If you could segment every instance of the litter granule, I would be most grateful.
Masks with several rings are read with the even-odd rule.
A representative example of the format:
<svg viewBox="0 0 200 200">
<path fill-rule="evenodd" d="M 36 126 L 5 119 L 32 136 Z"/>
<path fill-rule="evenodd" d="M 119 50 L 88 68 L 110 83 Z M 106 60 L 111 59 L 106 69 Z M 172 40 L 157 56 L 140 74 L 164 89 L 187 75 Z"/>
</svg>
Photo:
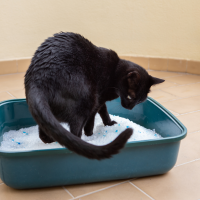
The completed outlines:
<svg viewBox="0 0 200 200">
<path fill-rule="evenodd" d="M 109 143 L 115 139 L 119 134 L 127 128 L 133 128 L 134 130 L 133 135 L 129 138 L 128 142 L 141 140 L 156 139 L 163 138 L 154 131 L 156 130 L 150 130 L 143 127 L 129 120 L 118 116 L 110 115 L 111 119 L 118 123 L 111 126 L 104 126 L 101 118 L 98 113 L 95 118 L 95 122 L 94 126 L 93 135 L 88 137 L 83 133 L 81 138 L 85 141 L 92 144 L 97 145 L 104 145 Z M 3 140 L 1 143 L 0 150 L 9 151 L 20 151 L 33 150 L 44 149 L 63 148 L 58 142 L 54 142 L 49 144 L 45 144 L 40 140 L 38 130 L 38 126 L 34 126 L 27 128 L 23 128 L 17 131 L 12 130 L 3 134 Z M 69 130 L 69 127 L 67 123 L 60 123 L 65 129 Z"/>
</svg>

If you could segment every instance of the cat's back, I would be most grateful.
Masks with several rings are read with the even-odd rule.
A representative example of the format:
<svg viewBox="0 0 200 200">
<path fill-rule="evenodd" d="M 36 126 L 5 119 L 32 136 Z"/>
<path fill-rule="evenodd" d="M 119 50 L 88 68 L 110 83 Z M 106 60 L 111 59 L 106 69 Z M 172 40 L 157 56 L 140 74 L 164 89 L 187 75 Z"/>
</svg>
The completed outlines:
<svg viewBox="0 0 200 200">
<path fill-rule="evenodd" d="M 47 38 L 38 48 L 35 53 L 31 61 L 31 63 L 26 73 L 25 78 L 25 85 L 32 81 L 31 80 L 35 82 L 40 79 L 44 80 L 50 79 L 55 81 L 59 81 L 55 77 L 66 78 L 74 74 L 82 73 L 86 71 L 85 67 L 94 63 L 95 63 L 98 58 L 98 48 L 94 45 L 88 40 L 79 34 L 74 33 L 70 32 L 62 32 L 56 34 L 52 37 Z"/>
<path fill-rule="evenodd" d="M 88 55 L 93 54 L 97 49 L 95 45 L 94 45 L 88 40 L 79 34 L 74 33 L 70 32 L 61 32 L 53 35 L 55 36 L 47 38 L 39 47 L 35 53 L 35 54 L 32 60 L 33 60 L 33 64 L 35 63 L 34 61 L 41 61 L 40 65 L 41 64 L 46 63 L 52 62 L 50 61 L 66 62 L 80 62 L 84 60 Z"/>
</svg>

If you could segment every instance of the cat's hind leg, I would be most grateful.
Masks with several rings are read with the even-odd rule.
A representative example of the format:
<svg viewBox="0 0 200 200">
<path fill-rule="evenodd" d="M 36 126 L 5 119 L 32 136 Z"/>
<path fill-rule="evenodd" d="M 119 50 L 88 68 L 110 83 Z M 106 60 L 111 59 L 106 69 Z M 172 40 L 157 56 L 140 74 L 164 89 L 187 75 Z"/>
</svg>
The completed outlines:
<svg viewBox="0 0 200 200">
<path fill-rule="evenodd" d="M 106 104 L 104 102 L 103 107 L 102 105 L 98 112 L 100 115 L 105 126 L 107 126 L 105 125 L 111 126 L 115 124 L 117 124 L 117 122 L 111 120 L 111 119 L 107 110 Z"/>
<path fill-rule="evenodd" d="M 50 143 L 55 142 L 53 139 L 46 135 L 44 131 L 39 127 L 39 136 L 41 140 L 45 143 Z"/>
<path fill-rule="evenodd" d="M 94 122 L 96 113 L 94 114 L 90 117 L 89 118 L 86 123 L 84 128 L 85 134 L 86 136 L 90 136 L 93 135 Z"/>
<path fill-rule="evenodd" d="M 88 117 L 79 116 L 78 118 L 77 116 L 72 118 L 70 123 L 69 124 L 70 128 L 70 132 L 75 135 L 79 137 L 83 136 L 82 135 L 82 130 L 86 122 L 87 118 Z"/>
</svg>

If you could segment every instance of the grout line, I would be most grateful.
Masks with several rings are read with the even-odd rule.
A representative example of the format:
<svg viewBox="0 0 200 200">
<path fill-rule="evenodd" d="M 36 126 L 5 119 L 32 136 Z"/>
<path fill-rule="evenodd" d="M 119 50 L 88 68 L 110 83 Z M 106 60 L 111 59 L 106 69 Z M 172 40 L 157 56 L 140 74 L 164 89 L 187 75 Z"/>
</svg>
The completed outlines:
<svg viewBox="0 0 200 200">
<path fill-rule="evenodd" d="M 200 112 L 200 110 L 197 110 L 193 111 L 180 114 L 175 112 L 175 111 L 170 110 L 168 109 L 170 112 L 173 112 L 177 114 L 177 115 L 174 116 L 180 116 L 193 113 Z M 173 114 L 174 113 L 172 113 L 172 114 Z M 196 131 L 195 130 L 195 132 L 196 132 Z M 193 132 L 192 131 L 192 133 L 193 133 Z"/>
<path fill-rule="evenodd" d="M 195 84 L 199 84 L 200 82 L 188 83 L 187 84 L 178 84 L 179 83 L 171 82 L 171 83 L 177 84 L 175 86 L 165 87 L 164 88 L 159 88 L 159 89 L 157 89 L 155 88 L 155 90 L 159 90 L 160 89 L 160 90 L 163 90 L 163 89 L 168 89 L 168 88 L 184 87 L 184 86 L 188 86 L 188 85 L 195 85 Z M 169 81 L 170 82 L 170 81 Z M 171 94 L 171 93 L 170 94 Z"/>
<path fill-rule="evenodd" d="M 165 101 L 161 101 L 160 103 L 164 103 L 173 101 L 178 100 L 184 99 L 182 98 L 177 98 L 179 97 L 175 98 Z M 155 99 L 156 101 L 156 98 Z"/>
<path fill-rule="evenodd" d="M 178 84 L 179 83 L 169 81 L 169 82 L 177 84 L 178 85 L 174 86 L 173 86 L 162 88 L 161 89 L 171 88 L 180 87 L 191 85 L 198 84 L 200 83 L 199 81 L 191 83 L 182 84 Z M 168 80 L 167 79 L 167 81 L 168 81 Z"/>
<path fill-rule="evenodd" d="M 180 84 L 166 80 L 169 82 L 176 84 L 176 86 L 172 86 L 168 87 L 160 88 L 160 90 L 171 88 L 181 87 L 185 86 L 192 85 L 200 83 L 200 82 L 188 83 L 184 84 Z M 154 89 L 157 90 L 159 89 Z M 170 92 L 170 94 L 171 94 L 171 93 Z"/>
<path fill-rule="evenodd" d="M 169 64 L 169 58 L 167 58 L 167 70 L 165 71 L 170 71 L 168 70 Z"/>
<path fill-rule="evenodd" d="M 21 60 L 28 59 L 32 59 L 33 56 L 29 57 L 24 57 L 16 58 L 4 59 L 0 59 L 0 63 L 1 62 L 4 61 L 2 62 L 8 61 Z"/>
<path fill-rule="evenodd" d="M 199 112 L 200 110 L 197 110 L 193 111 L 185 113 L 180 114 L 180 116 L 193 113 Z"/>
<path fill-rule="evenodd" d="M 5 183 L 0 183 L 0 185 L 3 185 Z"/>
<path fill-rule="evenodd" d="M 127 181 L 121 182 L 117 184 L 112 185 L 98 190 L 96 190 L 92 192 L 87 193 L 73 198 L 74 199 L 69 199 L 72 200 L 86 196 L 90 195 L 91 194 L 105 190 L 119 185 L 125 183 L 129 182 L 129 180 Z"/>
<path fill-rule="evenodd" d="M 176 75 L 168 76 L 160 77 L 161 79 L 172 78 L 172 77 L 175 78 L 173 77 L 185 76 L 181 74 Z M 173 81 L 165 80 L 171 82 Z M 169 71 L 165 71 L 163 72 L 167 72 Z M 174 81 L 173 83 L 175 83 Z"/>
<path fill-rule="evenodd" d="M 17 73 L 18 73 L 19 69 L 18 71 L 18 61 L 16 60 Z"/>
<path fill-rule="evenodd" d="M 142 190 L 134 184 L 133 183 L 129 181 L 129 183 L 140 191 L 147 196 L 152 200 L 154 200 L 154 199 Z"/>
<path fill-rule="evenodd" d="M 177 114 L 177 116 L 180 116 L 193 113 L 200 112 L 200 110 L 197 110 L 193 111 L 180 114 L 175 112 L 175 111 L 167 109 L 171 112 L 172 112 L 173 112 Z M 172 113 L 172 114 L 173 114 L 174 113 Z M 175 114 L 175 116 L 176 116 L 176 115 Z"/>
<path fill-rule="evenodd" d="M 196 76 L 200 76 L 199 75 L 189 74 L 181 74 L 177 75 L 170 76 L 162 77 L 159 78 L 167 78 L 166 82 L 167 81 L 175 83 L 182 85 L 182 84 L 169 80 L 169 78 L 171 78 L 183 76 L 194 76 L 192 75 Z M 197 82 L 192 82 L 192 83 L 196 83 Z M 190 84 L 191 84 L 191 83 L 187 83 Z"/>
<path fill-rule="evenodd" d="M 175 95 L 168 92 L 161 90 L 163 89 L 157 89 L 163 92 L 171 95 L 178 98 L 179 97 Z"/>
<path fill-rule="evenodd" d="M 187 97 L 179 97 L 175 99 L 173 99 L 166 101 L 162 101 L 161 103 L 169 102 L 177 100 L 186 99 L 188 98 L 200 96 L 200 94 L 196 95 Z M 157 99 L 155 98 L 154 98 L 155 100 Z"/>
<path fill-rule="evenodd" d="M 20 74 L 24 74 L 26 72 L 16 72 L 18 73 L 13 73 L 5 74 L 1 74 L 0 77 L 2 76 L 13 75 Z"/>
<path fill-rule="evenodd" d="M 16 99 L 16 97 L 10 93 L 11 92 L 6 91 L 7 93 Z"/>
<path fill-rule="evenodd" d="M 190 132 L 187 134 L 191 134 L 200 132 L 200 130 L 196 131 Z"/>
<path fill-rule="evenodd" d="M 22 88 L 23 87 L 16 89 L 14 89 L 10 88 L 9 90 L 9 88 L 4 90 L 0 90 L 0 93 L 5 92 L 9 92 L 6 90 L 15 91 L 24 89 L 24 87 Z"/>
<path fill-rule="evenodd" d="M 160 70 L 155 70 L 149 69 L 150 71 L 161 72 L 165 72 L 174 73 L 182 75 L 195 75 L 193 74 L 192 74 L 184 72 L 176 72 L 172 71 Z"/>
<path fill-rule="evenodd" d="M 171 95 L 175 98 L 173 98 L 169 100 L 166 100 L 166 101 L 160 101 L 156 99 L 156 97 L 153 97 L 151 95 L 148 96 L 156 100 L 157 101 L 161 104 L 167 102 L 183 99 L 181 97 L 178 97 L 171 94 L 170 94 Z M 161 90 L 161 89 L 157 89 L 156 91 L 161 91 L 164 92 L 164 93 L 169 94 L 169 93 L 166 92 Z M 155 90 L 154 90 L 155 91 Z M 153 92 L 153 91 L 152 91 Z M 151 93 L 150 94 L 151 94 Z M 188 97 L 187 98 L 188 98 Z"/>
<path fill-rule="evenodd" d="M 186 60 L 186 72 L 187 74 L 188 66 L 188 60 Z"/>
<path fill-rule="evenodd" d="M 73 198 L 75 197 L 63 186 L 62 188 Z"/>
<path fill-rule="evenodd" d="M 174 166 L 175 167 L 177 167 L 187 164 L 197 161 L 199 161 L 200 159 L 199 157 L 198 159 L 197 159 L 184 163 Z"/>
<path fill-rule="evenodd" d="M 175 73 L 179 75 L 172 75 L 164 77 L 159 77 L 162 78 L 169 78 L 179 76 L 191 76 L 189 75 L 194 76 L 199 76 L 199 74 L 194 74 L 186 72 L 178 72 L 174 71 L 162 70 L 155 70 L 149 69 L 149 71 L 162 72 Z"/>
<path fill-rule="evenodd" d="M 168 109 L 173 115 L 178 116 L 180 115 L 180 114 L 174 111 Z M 173 113 L 174 113 L 175 114 L 173 114 Z"/>
<path fill-rule="evenodd" d="M 175 60 L 188 61 L 192 61 L 199 62 L 199 60 L 190 59 L 186 58 L 188 59 L 185 59 L 181 57 L 174 57 L 166 56 L 168 57 L 158 56 L 147 55 L 141 54 L 133 54 L 128 53 L 124 54 L 120 54 L 119 57 L 122 56 L 126 56 L 135 58 L 136 57 L 149 58 L 164 59 Z"/>
<path fill-rule="evenodd" d="M 11 92 L 6 91 L 7 93 L 16 99 L 16 97 L 10 93 Z"/>
<path fill-rule="evenodd" d="M 177 72 L 164 70 L 157 70 L 149 69 L 150 71 L 161 72 L 166 72 L 180 74 L 181 75 L 185 75 L 189 74 L 190 76 L 190 73 L 181 72 Z"/>
</svg>

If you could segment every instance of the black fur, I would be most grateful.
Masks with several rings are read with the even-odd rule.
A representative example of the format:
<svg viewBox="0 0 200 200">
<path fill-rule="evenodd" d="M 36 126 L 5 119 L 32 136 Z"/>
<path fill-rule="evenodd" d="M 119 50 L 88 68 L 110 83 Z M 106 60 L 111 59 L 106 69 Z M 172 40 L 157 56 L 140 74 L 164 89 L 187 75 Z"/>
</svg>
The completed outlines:
<svg viewBox="0 0 200 200">
<path fill-rule="evenodd" d="M 134 130 L 128 128 L 120 134 L 114 141 L 107 145 L 103 146 L 95 146 L 80 139 L 84 127 L 85 134 L 89 136 L 93 134 L 94 118 L 97 112 L 101 115 L 104 125 L 112 126 L 115 122 L 110 119 L 105 103 L 120 96 L 121 98 L 122 106 L 128 109 L 132 109 L 137 104 L 145 100 L 150 89 L 151 85 L 163 82 L 164 80 L 159 79 L 149 76 L 147 72 L 143 68 L 138 65 L 128 61 L 119 59 L 118 55 L 114 51 L 96 46 L 79 34 L 69 33 L 59 33 L 47 39 L 37 50 L 25 75 L 25 89 L 27 102 L 31 113 L 39 126 L 39 134 L 42 141 L 46 143 L 57 141 L 62 145 L 75 152 L 88 158 L 95 159 L 99 159 L 110 158 L 113 154 L 117 154 L 121 147 L 122 149 Z M 70 132 L 64 129 L 59 122 L 67 122 L 70 127 Z M 127 97 L 129 94 L 129 100 Z"/>
</svg>

